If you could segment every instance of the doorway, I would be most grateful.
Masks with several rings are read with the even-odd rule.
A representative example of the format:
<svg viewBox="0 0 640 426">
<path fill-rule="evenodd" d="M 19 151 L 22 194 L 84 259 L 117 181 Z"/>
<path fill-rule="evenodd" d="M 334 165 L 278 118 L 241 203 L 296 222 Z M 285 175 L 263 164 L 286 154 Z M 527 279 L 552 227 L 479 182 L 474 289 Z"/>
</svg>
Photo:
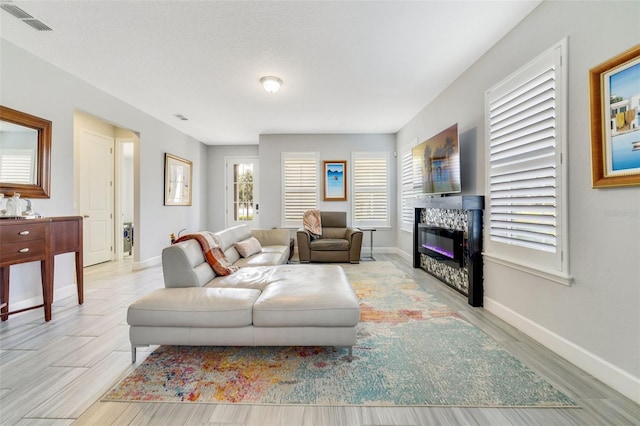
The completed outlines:
<svg viewBox="0 0 640 426">
<path fill-rule="evenodd" d="M 79 179 L 80 196 L 78 206 L 83 219 L 83 227 L 84 267 L 112 260 L 113 246 L 113 206 L 114 202 L 113 183 L 113 156 L 114 138 L 106 135 L 83 129 L 80 134 L 80 156 Z"/>
<path fill-rule="evenodd" d="M 133 251 L 135 244 L 134 217 L 134 140 L 126 138 L 116 138 L 116 184 L 115 188 L 116 196 L 115 210 L 116 212 L 115 233 L 116 237 L 115 252 L 116 259 L 121 259 L 133 256 Z"/>
<path fill-rule="evenodd" d="M 251 228 L 259 228 L 259 183 L 257 179 L 258 174 L 259 162 L 258 157 L 225 157 L 226 173 L 226 227 L 242 224 L 246 224 Z"/>
<path fill-rule="evenodd" d="M 135 221 L 134 202 L 135 198 L 134 183 L 135 145 L 140 139 L 133 131 L 120 128 L 88 114 L 76 111 L 74 115 L 74 129 L 75 173 L 74 186 L 76 213 L 83 216 L 83 224 L 84 266 L 89 266 L 134 255 L 135 238 L 133 225 Z"/>
</svg>

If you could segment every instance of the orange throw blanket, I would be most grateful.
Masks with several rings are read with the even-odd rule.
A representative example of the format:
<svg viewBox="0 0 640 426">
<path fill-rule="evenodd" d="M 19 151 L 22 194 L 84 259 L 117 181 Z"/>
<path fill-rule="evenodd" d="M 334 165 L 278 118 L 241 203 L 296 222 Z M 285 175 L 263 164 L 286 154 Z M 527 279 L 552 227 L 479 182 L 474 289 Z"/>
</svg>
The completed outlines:
<svg viewBox="0 0 640 426">
<path fill-rule="evenodd" d="M 239 268 L 230 264 L 222 250 L 208 232 L 198 232 L 200 233 L 187 234 L 180 237 L 176 240 L 174 244 L 183 241 L 194 239 L 198 242 L 201 247 L 204 256 L 207 262 L 212 268 L 217 275 L 225 276 L 236 272 Z"/>
<path fill-rule="evenodd" d="M 304 229 L 310 233 L 313 238 L 318 238 L 322 236 L 322 231 L 320 211 L 316 209 L 304 211 L 303 218 L 303 225 Z"/>
</svg>

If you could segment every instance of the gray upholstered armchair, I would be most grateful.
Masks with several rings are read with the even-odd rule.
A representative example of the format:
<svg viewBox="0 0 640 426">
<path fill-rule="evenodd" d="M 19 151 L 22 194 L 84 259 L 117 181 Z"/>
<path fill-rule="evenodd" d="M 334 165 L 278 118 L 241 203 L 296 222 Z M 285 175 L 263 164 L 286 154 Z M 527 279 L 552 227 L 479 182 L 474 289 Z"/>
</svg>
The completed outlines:
<svg viewBox="0 0 640 426">
<path fill-rule="evenodd" d="M 320 211 L 322 230 L 322 235 L 318 238 L 312 239 L 310 233 L 303 228 L 298 229 L 297 233 L 297 237 L 299 257 L 301 263 L 317 262 L 348 262 L 356 264 L 359 263 L 363 236 L 362 231 L 357 228 L 347 227 L 346 212 L 340 212 Z"/>
</svg>

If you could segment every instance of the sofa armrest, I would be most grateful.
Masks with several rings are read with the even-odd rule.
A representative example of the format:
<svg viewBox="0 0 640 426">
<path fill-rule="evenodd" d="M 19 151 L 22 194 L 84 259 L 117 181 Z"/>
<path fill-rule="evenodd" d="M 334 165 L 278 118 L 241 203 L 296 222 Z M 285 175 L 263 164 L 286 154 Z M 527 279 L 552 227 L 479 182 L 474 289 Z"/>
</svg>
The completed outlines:
<svg viewBox="0 0 640 426">
<path fill-rule="evenodd" d="M 349 240 L 352 245 L 354 241 L 354 238 L 357 238 L 358 234 L 360 235 L 360 239 L 362 239 L 362 235 L 363 233 L 359 228 L 349 227 L 347 227 L 345 235 L 345 239 Z"/>
<path fill-rule="evenodd" d="M 251 232 L 254 237 L 259 241 L 262 246 L 281 245 L 289 246 L 290 241 L 289 230 L 285 229 L 253 229 Z"/>
<path fill-rule="evenodd" d="M 187 240 L 164 248 L 162 252 L 162 263 L 165 288 L 188 287 L 202 287 L 214 278 L 216 274 L 206 261 L 203 255 L 200 245 L 194 240 Z"/>
<path fill-rule="evenodd" d="M 346 238 L 350 241 L 350 254 L 349 252 L 350 263 L 359 263 L 361 254 L 361 249 L 363 236 L 363 232 L 357 228 L 348 227 L 346 234 Z"/>
<path fill-rule="evenodd" d="M 298 228 L 297 233 L 298 253 L 300 262 L 307 263 L 310 261 L 310 242 L 311 240 L 309 232 L 303 228 Z"/>
</svg>

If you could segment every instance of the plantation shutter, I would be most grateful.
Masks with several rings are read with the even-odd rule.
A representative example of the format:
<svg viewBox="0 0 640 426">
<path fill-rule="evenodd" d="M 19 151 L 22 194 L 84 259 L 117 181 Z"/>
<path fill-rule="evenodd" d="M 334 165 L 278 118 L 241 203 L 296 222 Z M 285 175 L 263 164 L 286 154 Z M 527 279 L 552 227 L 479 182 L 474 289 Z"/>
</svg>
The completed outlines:
<svg viewBox="0 0 640 426">
<path fill-rule="evenodd" d="M 499 98 L 490 100 L 489 106 L 490 162 L 490 202 L 491 206 L 490 235 L 493 240 L 551 252 L 556 252 L 556 198 L 556 149 L 555 68 L 550 67 Z"/>
<path fill-rule="evenodd" d="M 402 155 L 401 162 L 402 207 L 401 229 L 410 231 L 413 227 L 414 215 L 414 207 L 408 202 L 417 194 L 413 187 L 413 158 L 411 149 L 410 149 Z"/>
<path fill-rule="evenodd" d="M 562 67 L 562 56 L 566 46 L 560 43 L 487 92 L 486 101 L 488 152 L 489 243 L 487 249 L 489 255 L 504 255 L 512 261 L 542 270 L 566 272 L 567 266 L 562 252 L 566 247 L 566 215 L 564 205 L 566 190 L 563 185 L 566 173 L 562 165 L 562 153 L 566 144 L 564 133 L 565 101 L 564 71 Z"/>
<path fill-rule="evenodd" d="M 284 195 L 283 200 L 283 217 L 282 219 L 283 227 L 297 227 L 302 225 L 302 221 L 303 213 L 307 210 L 317 208 L 318 190 L 318 153 L 283 153 L 282 162 Z"/>
<path fill-rule="evenodd" d="M 34 165 L 35 151 L 28 149 L 12 149 L 8 150 L 3 150 L 1 158 L 0 169 L 0 181 L 9 183 L 30 184 L 35 182 L 34 169 Z"/>
<path fill-rule="evenodd" d="M 389 158 L 388 153 L 352 153 L 354 171 L 353 176 L 353 226 L 361 226 L 388 227 L 390 222 L 389 217 Z"/>
</svg>

